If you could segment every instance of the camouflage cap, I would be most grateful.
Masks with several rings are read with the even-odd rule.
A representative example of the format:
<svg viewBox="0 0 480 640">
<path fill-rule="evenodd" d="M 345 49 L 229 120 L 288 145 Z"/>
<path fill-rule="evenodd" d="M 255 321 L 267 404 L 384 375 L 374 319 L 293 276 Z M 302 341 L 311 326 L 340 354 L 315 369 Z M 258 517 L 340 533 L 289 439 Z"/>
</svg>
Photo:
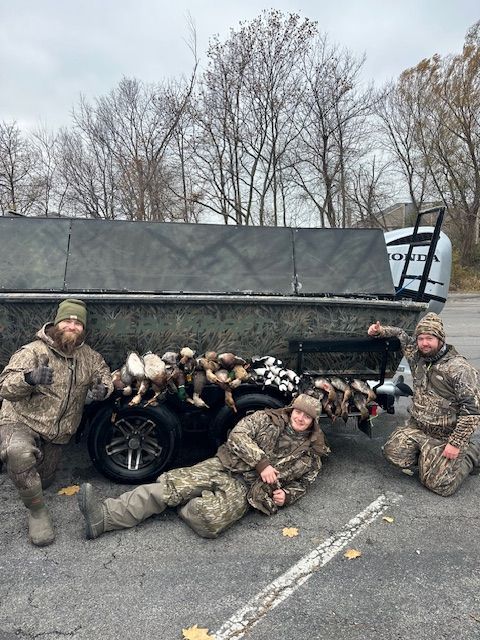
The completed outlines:
<svg viewBox="0 0 480 640">
<path fill-rule="evenodd" d="M 291 405 L 291 409 L 296 409 L 302 411 L 308 415 L 313 419 L 319 418 L 320 412 L 320 401 L 313 397 L 306 394 L 301 394 L 295 398 Z"/>
<path fill-rule="evenodd" d="M 423 317 L 418 323 L 415 329 L 414 337 L 417 337 L 421 334 L 428 334 L 432 335 L 436 337 L 443 342 L 447 341 L 444 329 L 442 320 L 436 313 L 430 312 Z"/>
</svg>

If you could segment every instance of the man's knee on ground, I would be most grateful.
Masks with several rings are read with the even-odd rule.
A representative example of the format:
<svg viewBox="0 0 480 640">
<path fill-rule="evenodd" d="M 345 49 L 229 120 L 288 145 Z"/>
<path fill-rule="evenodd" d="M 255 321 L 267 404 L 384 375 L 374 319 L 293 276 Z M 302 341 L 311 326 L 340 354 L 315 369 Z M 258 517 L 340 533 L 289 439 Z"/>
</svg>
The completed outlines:
<svg viewBox="0 0 480 640">
<path fill-rule="evenodd" d="M 382 448 L 383 454 L 386 460 L 393 465 L 401 468 L 405 468 L 411 465 L 408 462 L 404 460 L 397 444 L 398 443 L 388 440 Z"/>
<path fill-rule="evenodd" d="M 201 507 L 201 498 L 193 498 L 178 510 L 178 514 L 183 521 L 198 535 L 204 538 L 213 539 L 217 537 L 221 531 L 227 528 L 228 524 L 215 522 L 211 521 L 207 514 L 203 513 Z"/>
<path fill-rule="evenodd" d="M 35 467 L 37 463 L 37 459 L 32 449 L 20 444 L 15 443 L 5 448 L 5 459 L 9 472 L 16 474 L 24 473 Z"/>
<path fill-rule="evenodd" d="M 455 480 L 447 481 L 443 478 L 430 478 L 426 477 L 428 478 L 424 478 L 422 482 L 426 488 L 439 495 L 443 497 L 447 497 L 452 495 L 456 492 L 459 487 L 461 483 Z"/>
</svg>

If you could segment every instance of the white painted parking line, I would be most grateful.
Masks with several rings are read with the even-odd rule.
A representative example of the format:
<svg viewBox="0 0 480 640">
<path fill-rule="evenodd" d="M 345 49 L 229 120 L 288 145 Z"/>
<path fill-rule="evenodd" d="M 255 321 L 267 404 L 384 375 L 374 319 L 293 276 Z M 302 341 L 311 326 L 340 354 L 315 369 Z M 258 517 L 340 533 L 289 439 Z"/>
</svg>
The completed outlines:
<svg viewBox="0 0 480 640">
<path fill-rule="evenodd" d="M 381 495 L 361 512 L 354 517 L 338 532 L 323 542 L 260 592 L 242 608 L 223 624 L 213 636 L 216 640 L 239 640 L 270 611 L 291 595 L 310 578 L 313 572 L 326 564 L 354 538 L 378 517 L 382 513 L 402 498 L 400 494 L 391 493 L 387 495 Z"/>
</svg>

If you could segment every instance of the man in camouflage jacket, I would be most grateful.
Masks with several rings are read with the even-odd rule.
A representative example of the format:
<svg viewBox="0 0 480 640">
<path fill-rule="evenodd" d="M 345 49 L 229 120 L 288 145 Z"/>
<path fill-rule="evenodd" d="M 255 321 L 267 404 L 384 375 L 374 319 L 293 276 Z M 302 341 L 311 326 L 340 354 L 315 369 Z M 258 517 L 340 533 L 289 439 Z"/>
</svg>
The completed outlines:
<svg viewBox="0 0 480 640">
<path fill-rule="evenodd" d="M 20 348 L 12 357 L 0 376 L 0 396 L 3 400 L 0 412 L 0 460 L 6 464 L 7 473 L 18 489 L 20 497 L 29 511 L 29 531 L 31 542 L 39 546 L 44 546 L 53 542 L 54 536 L 53 526 L 44 502 L 43 489 L 53 481 L 63 448 L 79 426 L 87 394 L 94 400 L 102 400 L 113 390 L 109 368 L 101 356 L 83 342 L 87 316 L 85 304 L 80 300 L 68 299 L 60 303 L 54 322 L 48 323 L 37 333 L 36 340 Z"/>
<path fill-rule="evenodd" d="M 79 495 L 79 507 L 85 518 L 87 538 L 95 538 L 106 531 L 132 527 L 154 514 L 159 514 L 167 507 L 183 505 L 179 510 L 180 517 L 199 535 L 206 538 L 214 538 L 244 515 L 250 506 L 268 515 L 274 514 L 280 508 L 293 503 L 303 496 L 320 471 L 322 465 L 321 458 L 329 452 L 317 420 L 320 410 L 319 400 L 303 394 L 295 399 L 291 406 L 283 409 L 258 411 L 240 420 L 230 434 L 226 443 L 218 449 L 216 456 L 191 467 L 174 469 L 159 476 L 156 483 L 142 485 L 116 499 L 110 498 L 101 503 L 94 499 L 91 484 L 82 485 Z"/>
<path fill-rule="evenodd" d="M 404 470 L 418 465 L 420 482 L 431 490 L 443 496 L 448 496 L 454 493 L 467 476 L 478 466 L 480 459 L 479 428 L 480 422 L 480 392 L 478 371 L 463 358 L 452 346 L 447 344 L 442 321 L 437 314 L 429 313 L 417 325 L 413 337 L 409 337 L 401 328 L 382 326 L 378 321 L 369 327 L 368 334 L 374 337 L 399 337 L 404 355 L 410 366 L 413 379 L 414 391 L 408 418 L 405 425 L 395 430 L 385 444 L 383 450 L 388 461 Z"/>
</svg>

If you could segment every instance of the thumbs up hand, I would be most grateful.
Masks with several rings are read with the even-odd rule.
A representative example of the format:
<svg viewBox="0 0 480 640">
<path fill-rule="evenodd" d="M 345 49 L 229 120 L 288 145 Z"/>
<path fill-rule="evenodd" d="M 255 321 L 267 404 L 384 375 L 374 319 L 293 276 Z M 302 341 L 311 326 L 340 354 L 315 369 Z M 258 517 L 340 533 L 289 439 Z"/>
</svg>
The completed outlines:
<svg viewBox="0 0 480 640">
<path fill-rule="evenodd" d="M 49 357 L 45 354 L 41 354 L 38 359 L 38 365 L 31 371 L 24 374 L 25 380 L 30 386 L 49 385 L 53 383 L 53 370 L 49 366 Z"/>
<path fill-rule="evenodd" d="M 373 324 L 369 326 L 368 331 L 367 330 L 368 335 L 372 337 L 377 336 L 381 333 L 382 327 L 382 326 L 378 320 Z"/>
</svg>

